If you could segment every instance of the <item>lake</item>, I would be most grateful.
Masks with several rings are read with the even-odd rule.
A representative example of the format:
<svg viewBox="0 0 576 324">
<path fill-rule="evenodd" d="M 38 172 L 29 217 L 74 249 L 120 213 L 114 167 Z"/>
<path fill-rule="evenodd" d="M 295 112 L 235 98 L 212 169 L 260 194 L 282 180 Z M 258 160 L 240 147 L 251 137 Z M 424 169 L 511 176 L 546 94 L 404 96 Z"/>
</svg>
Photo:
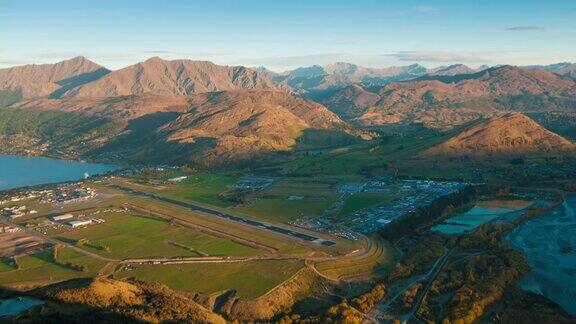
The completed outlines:
<svg viewBox="0 0 576 324">
<path fill-rule="evenodd" d="M 72 161 L 61 160 L 43 157 L 31 157 L 7 155 L 0 155 L 0 190 L 36 185 L 79 180 L 83 179 L 88 176 L 102 174 L 106 172 L 116 170 L 116 166 L 104 164 L 85 163 Z"/>
<path fill-rule="evenodd" d="M 18 315 L 29 309 L 30 309 L 36 306 L 44 304 L 44 302 L 40 300 L 32 298 L 26 297 L 20 297 L 16 298 L 8 299 L 4 300 L 0 300 L 0 318 L 6 316 L 13 316 Z"/>
<path fill-rule="evenodd" d="M 530 201 L 518 199 L 505 200 L 499 199 L 494 199 L 477 202 L 477 204 L 467 211 L 454 216 L 445 220 L 441 223 L 433 227 L 431 230 L 446 234 L 462 234 L 473 230 L 483 224 L 503 217 L 512 218 L 519 216 L 522 210 L 531 205 Z"/>
<path fill-rule="evenodd" d="M 530 273 L 520 279 L 520 284 L 523 289 L 540 294 L 557 303 L 572 315 L 576 315 L 576 195 L 570 195 L 563 204 L 555 209 L 523 223 L 506 236 L 513 247 L 523 253 L 532 269 Z"/>
</svg>

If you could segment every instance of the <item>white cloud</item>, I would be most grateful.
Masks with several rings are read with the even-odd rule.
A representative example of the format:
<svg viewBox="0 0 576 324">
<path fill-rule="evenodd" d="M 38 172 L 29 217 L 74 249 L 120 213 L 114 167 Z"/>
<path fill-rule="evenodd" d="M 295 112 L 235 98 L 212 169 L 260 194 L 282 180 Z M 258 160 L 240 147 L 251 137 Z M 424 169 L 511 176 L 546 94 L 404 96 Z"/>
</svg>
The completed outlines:
<svg viewBox="0 0 576 324">
<path fill-rule="evenodd" d="M 428 13 L 432 12 L 436 10 L 434 7 L 427 5 L 417 5 L 419 6 L 415 6 L 414 9 L 415 10 L 421 13 Z"/>
<path fill-rule="evenodd" d="M 401 61 L 407 61 L 411 62 L 415 61 L 430 62 L 453 62 L 472 63 L 491 62 L 494 53 L 484 52 L 479 53 L 473 52 L 461 52 L 439 51 L 402 51 L 384 55 L 394 57 Z"/>
<path fill-rule="evenodd" d="M 533 31 L 542 30 L 542 28 L 537 26 L 525 25 L 527 26 L 514 26 L 506 28 L 507 31 Z"/>
<path fill-rule="evenodd" d="M 413 63 L 417 62 L 434 64 L 457 63 L 480 64 L 507 64 L 518 65 L 549 64 L 565 61 L 576 62 L 576 54 L 572 53 L 559 52 L 555 53 L 532 52 L 518 51 L 480 51 L 476 52 L 470 51 L 401 51 L 385 54 L 383 56 L 393 57 L 402 62 L 408 62 Z"/>
</svg>

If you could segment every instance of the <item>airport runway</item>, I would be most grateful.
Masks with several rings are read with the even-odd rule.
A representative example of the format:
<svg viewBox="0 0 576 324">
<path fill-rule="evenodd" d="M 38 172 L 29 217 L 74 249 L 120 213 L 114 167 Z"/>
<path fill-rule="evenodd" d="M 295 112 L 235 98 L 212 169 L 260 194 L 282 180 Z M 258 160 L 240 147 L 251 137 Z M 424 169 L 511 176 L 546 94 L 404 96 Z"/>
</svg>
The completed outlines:
<svg viewBox="0 0 576 324">
<path fill-rule="evenodd" d="M 118 185 L 109 185 L 112 187 L 134 195 L 155 199 L 183 207 L 193 211 L 198 211 L 210 215 L 246 225 L 251 226 L 289 236 L 308 242 L 313 242 L 315 241 L 325 246 L 330 246 L 335 245 L 335 242 L 317 237 L 304 233 L 299 232 L 292 229 L 248 219 L 219 211 L 190 203 L 165 197 L 157 194 L 139 191 L 126 187 Z"/>
</svg>

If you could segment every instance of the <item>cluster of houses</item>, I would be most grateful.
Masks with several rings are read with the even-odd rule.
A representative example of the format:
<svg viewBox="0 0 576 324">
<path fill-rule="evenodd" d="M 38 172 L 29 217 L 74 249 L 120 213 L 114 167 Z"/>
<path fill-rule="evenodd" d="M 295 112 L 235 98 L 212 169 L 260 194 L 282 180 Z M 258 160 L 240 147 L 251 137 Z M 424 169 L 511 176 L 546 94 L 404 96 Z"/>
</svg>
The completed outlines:
<svg viewBox="0 0 576 324">
<path fill-rule="evenodd" d="M 0 205 L 8 204 L 32 199 L 39 198 L 40 203 L 53 204 L 64 204 L 78 202 L 90 199 L 96 196 L 96 191 L 92 188 L 77 184 L 66 184 L 60 185 L 54 189 L 38 190 L 30 189 L 26 190 L 22 190 L 17 193 L 13 193 L 5 194 L 0 197 Z"/>
<path fill-rule="evenodd" d="M 65 204 L 75 203 L 85 201 L 91 199 L 97 195 L 96 191 L 92 188 L 81 186 L 83 187 L 71 186 L 61 186 L 54 190 L 52 194 L 44 201 L 48 203 Z"/>
<path fill-rule="evenodd" d="M 43 196 L 51 192 L 51 190 L 32 190 L 24 192 L 18 194 L 12 195 L 8 197 L 4 196 L 5 197 L 0 198 L 0 205 L 11 203 L 18 202 Z"/>
<path fill-rule="evenodd" d="M 395 193 L 395 199 L 372 208 L 364 209 L 357 212 L 352 215 L 347 222 L 348 227 L 358 232 L 365 233 L 373 232 L 399 218 L 409 214 L 422 207 L 429 205 L 435 200 L 439 198 L 461 190 L 469 184 L 464 182 L 453 182 L 422 180 L 402 180 L 390 185 L 389 188 L 391 193 Z"/>
<path fill-rule="evenodd" d="M 7 233 L 15 233 L 20 232 L 20 229 L 18 227 L 8 226 L 0 226 L 0 234 Z"/>
<path fill-rule="evenodd" d="M 3 215 L 13 220 L 28 214 L 35 214 L 38 212 L 35 210 L 28 210 L 26 205 L 14 205 L 16 206 L 4 207 L 3 210 Z"/>
</svg>

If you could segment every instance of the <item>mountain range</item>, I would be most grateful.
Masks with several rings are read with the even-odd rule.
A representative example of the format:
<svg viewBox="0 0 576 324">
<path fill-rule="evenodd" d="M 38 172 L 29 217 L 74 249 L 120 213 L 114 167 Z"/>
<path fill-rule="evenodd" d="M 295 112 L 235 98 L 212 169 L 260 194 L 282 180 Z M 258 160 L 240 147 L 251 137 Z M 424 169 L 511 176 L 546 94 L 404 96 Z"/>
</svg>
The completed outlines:
<svg viewBox="0 0 576 324">
<path fill-rule="evenodd" d="M 291 90 L 301 95 L 311 98 L 318 99 L 334 90 L 339 89 L 352 84 L 359 84 L 366 86 L 382 85 L 388 83 L 413 79 L 427 75 L 452 75 L 473 73 L 488 67 L 482 66 L 477 69 L 473 69 L 462 64 L 458 64 L 429 69 L 418 64 L 403 66 L 383 68 L 368 68 L 349 63 L 339 62 L 322 66 L 316 65 L 308 67 L 299 68 L 281 73 L 276 73 L 261 67 L 256 69 L 278 85 Z"/>
<path fill-rule="evenodd" d="M 92 150 L 103 156 L 121 156 L 126 159 L 133 157 L 138 160 L 157 159 L 160 151 L 172 146 L 175 150 L 172 155 L 163 155 L 167 161 L 196 159 L 213 160 L 249 158 L 262 152 L 286 150 L 301 142 L 306 130 L 311 129 L 323 130 L 330 134 L 320 138 L 326 141 L 350 140 L 350 128 L 335 115 L 322 105 L 299 98 L 278 89 L 269 79 L 248 68 L 221 66 L 212 63 L 186 60 L 165 61 L 156 57 L 117 71 L 106 73 L 96 80 L 64 89 L 55 86 L 44 92 L 31 92 L 26 89 L 37 80 L 60 80 L 71 75 L 75 70 L 77 74 L 88 69 L 79 69 L 76 65 L 99 67 L 80 57 L 50 66 L 28 66 L 20 69 L 21 79 L 28 82 L 12 83 L 5 90 L 25 92 L 24 99 L 12 104 L 11 108 L 21 111 L 36 112 L 73 114 L 91 122 L 96 128 L 86 127 L 82 131 L 92 134 L 75 134 L 74 138 L 64 137 L 68 153 L 89 155 Z M 40 146 L 48 142 L 57 146 L 54 139 L 37 130 L 31 129 L 24 132 L 25 137 L 4 136 L 7 144 L 15 138 L 32 146 Z M 12 115 L 6 124 L 6 133 L 13 133 L 12 128 L 31 115 Z M 12 68 L 5 75 L 17 74 L 18 68 Z M 310 145 L 316 137 L 304 142 Z M 24 146 L 25 151 L 34 148 Z M 81 128 L 75 124 L 71 128 Z M 55 73 L 63 70 L 68 73 Z"/>
<path fill-rule="evenodd" d="M 378 69 L 342 63 L 296 69 L 283 73 L 275 73 L 262 68 L 252 69 L 239 66 L 222 66 L 206 61 L 177 60 L 167 61 L 156 57 L 112 72 L 82 56 L 55 64 L 31 65 L 0 70 L 0 105 L 9 107 L 0 109 L 0 145 L 11 152 L 20 150 L 34 154 L 56 153 L 71 156 L 134 160 L 193 161 L 215 165 L 249 160 L 276 152 L 346 145 L 374 137 L 373 128 L 394 124 L 420 123 L 430 128 L 446 128 L 510 112 L 522 112 L 544 121 L 553 128 L 559 125 L 567 129 L 566 122 L 574 119 L 576 103 L 576 82 L 571 76 L 573 65 L 565 63 L 541 67 L 523 67 L 503 66 L 473 69 L 461 64 L 429 69 L 419 65 Z"/>
<path fill-rule="evenodd" d="M 356 84 L 340 89 L 320 101 L 345 120 L 362 125 L 378 125 L 396 123 L 421 122 L 431 126 L 445 125 L 454 126 L 484 116 L 490 116 L 502 111 L 541 112 L 560 111 L 573 114 L 576 104 L 576 83 L 574 79 L 540 69 L 526 69 L 510 66 L 501 66 L 473 73 L 450 76 L 428 76 L 409 81 L 389 83 L 378 87 L 366 87 Z"/>
<path fill-rule="evenodd" d="M 70 90 L 64 93 L 64 97 L 110 97 L 151 93 L 162 95 L 190 95 L 208 92 L 245 89 L 246 90 L 276 90 L 275 86 L 269 79 L 250 69 L 239 66 L 220 66 L 210 62 L 204 61 L 178 60 L 168 61 L 154 57 L 147 60 L 110 73 L 99 79 Z"/>
</svg>

